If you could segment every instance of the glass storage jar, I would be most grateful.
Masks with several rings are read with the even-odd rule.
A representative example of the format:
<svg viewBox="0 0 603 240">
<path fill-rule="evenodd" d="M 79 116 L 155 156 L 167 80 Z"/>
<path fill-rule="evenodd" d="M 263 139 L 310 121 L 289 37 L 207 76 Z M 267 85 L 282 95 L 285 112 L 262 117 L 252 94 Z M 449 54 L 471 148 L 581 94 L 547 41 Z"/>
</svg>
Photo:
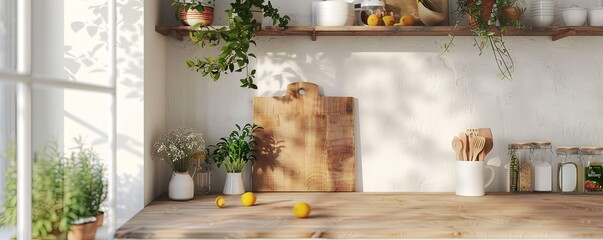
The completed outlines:
<svg viewBox="0 0 603 240">
<path fill-rule="evenodd" d="M 363 0 L 365 1 L 361 2 L 360 21 L 358 25 L 362 25 L 366 26 L 368 25 L 367 21 L 368 17 L 372 14 L 376 14 L 380 18 L 386 15 L 387 15 L 384 2 L 380 0 Z"/>
<path fill-rule="evenodd" d="M 553 154 L 552 149 L 551 142 L 532 142 L 532 147 L 530 153 L 531 161 L 533 165 L 533 174 L 534 186 L 533 190 L 537 192 L 551 192 L 553 189 Z"/>
<path fill-rule="evenodd" d="M 205 154 L 196 154 L 192 156 L 194 160 L 193 162 L 194 172 L 193 170 L 194 193 L 195 196 L 199 196 L 207 194 L 211 191 L 211 173 L 210 164 L 206 161 L 207 157 Z"/>
<path fill-rule="evenodd" d="M 527 142 L 525 143 L 521 142 L 519 143 L 513 143 L 509 144 L 508 149 L 508 153 L 510 157 L 508 180 L 510 187 L 511 192 L 533 192 L 533 171 L 532 164 L 530 160 L 530 155 L 531 143 Z"/>
<path fill-rule="evenodd" d="M 556 184 L 556 191 L 564 193 L 578 193 L 583 192 L 583 185 L 581 184 L 583 177 L 583 165 L 580 159 L 580 152 L 578 147 L 575 147 L 558 147 L 556 150 L 555 171 L 554 176 Z"/>
<path fill-rule="evenodd" d="M 584 165 L 584 181 L 583 185 L 585 193 L 603 193 L 603 189 L 601 185 L 603 184 L 603 147 L 581 147 L 582 157 L 582 161 Z"/>
</svg>

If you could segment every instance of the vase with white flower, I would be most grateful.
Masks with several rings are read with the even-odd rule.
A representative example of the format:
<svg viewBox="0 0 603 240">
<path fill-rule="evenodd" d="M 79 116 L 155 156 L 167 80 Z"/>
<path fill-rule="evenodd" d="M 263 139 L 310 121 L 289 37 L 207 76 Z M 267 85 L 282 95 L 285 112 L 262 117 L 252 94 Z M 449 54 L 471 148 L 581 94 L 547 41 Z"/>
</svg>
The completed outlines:
<svg viewBox="0 0 603 240">
<path fill-rule="evenodd" d="M 194 129 L 179 127 L 163 134 L 160 138 L 155 141 L 153 148 L 154 154 L 162 160 L 166 161 L 173 170 L 172 177 L 169 184 L 168 194 L 170 199 L 175 200 L 191 200 L 194 196 L 194 185 L 193 180 L 189 172 L 193 162 L 192 158 L 194 154 L 205 153 L 205 140 L 202 134 Z"/>
</svg>

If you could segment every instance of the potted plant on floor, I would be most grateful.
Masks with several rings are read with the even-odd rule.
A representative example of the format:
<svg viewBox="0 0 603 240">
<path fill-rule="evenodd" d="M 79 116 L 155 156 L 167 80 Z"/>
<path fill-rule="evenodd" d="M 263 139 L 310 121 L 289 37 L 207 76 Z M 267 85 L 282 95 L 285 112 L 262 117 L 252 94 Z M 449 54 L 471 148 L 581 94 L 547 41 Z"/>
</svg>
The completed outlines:
<svg viewBox="0 0 603 240">
<path fill-rule="evenodd" d="M 193 161 L 193 154 L 204 153 L 205 149 L 205 140 L 200 132 L 190 128 L 179 127 L 163 134 L 160 138 L 156 140 L 153 146 L 153 152 L 158 158 L 167 162 L 173 171 L 172 177 L 169 183 L 168 195 L 171 200 L 191 200 L 194 196 L 194 183 L 189 171 Z"/>
<path fill-rule="evenodd" d="M 237 123 L 236 128 L 229 136 L 221 138 L 217 144 L 211 146 L 209 147 L 214 149 L 210 153 L 209 157 L 216 163 L 219 169 L 222 165 L 226 169 L 227 175 L 223 193 L 225 194 L 232 195 L 243 194 L 245 191 L 242 176 L 242 172 L 245 165 L 248 161 L 255 161 L 255 156 L 253 155 L 253 151 L 255 144 L 255 138 L 253 134 L 257 129 L 261 129 L 262 128 L 254 124 L 247 124 L 241 128 Z"/>
<path fill-rule="evenodd" d="M 460 16 L 466 17 L 471 27 L 471 30 L 474 34 L 475 47 L 476 45 L 479 50 L 479 55 L 481 55 L 486 48 L 490 49 L 495 59 L 495 62 L 499 70 L 501 78 L 511 79 L 513 71 L 514 65 L 512 57 L 506 46 L 504 38 L 504 31 L 500 31 L 501 34 L 497 36 L 495 31 L 498 18 L 498 14 L 491 14 L 497 12 L 496 0 L 457 0 L 457 11 Z M 450 43 L 445 45 L 445 50 L 449 50 Z"/>
<path fill-rule="evenodd" d="M 204 26 L 208 26 L 212 24 L 213 20 L 215 4 L 215 0 L 172 0 L 172 6 L 176 7 L 175 15 L 177 20 L 181 21 L 183 25 L 189 26 L 193 26 L 197 24 L 200 24 Z"/>
<path fill-rule="evenodd" d="M 227 22 L 228 26 L 217 29 L 210 26 L 204 26 L 197 24 L 191 28 L 194 30 L 189 32 L 190 37 L 197 47 L 201 49 L 208 47 L 214 47 L 219 48 L 220 52 L 217 56 L 209 56 L 186 61 L 186 63 L 189 68 L 201 73 L 202 76 L 208 76 L 214 81 L 218 81 L 223 74 L 227 74 L 235 72 L 244 72 L 244 77 L 240 79 L 241 87 L 257 89 L 257 85 L 254 82 L 256 71 L 248 68 L 251 59 L 257 57 L 249 51 L 250 46 L 257 44 L 254 40 L 256 30 L 261 18 L 257 20 L 254 17 L 254 9 L 258 9 L 262 11 L 264 17 L 268 17 L 273 20 L 273 24 L 286 30 L 290 18 L 286 15 L 281 17 L 277 9 L 273 7 L 270 1 L 258 0 L 236 0 L 230 4 L 231 8 L 227 10 Z"/>
</svg>

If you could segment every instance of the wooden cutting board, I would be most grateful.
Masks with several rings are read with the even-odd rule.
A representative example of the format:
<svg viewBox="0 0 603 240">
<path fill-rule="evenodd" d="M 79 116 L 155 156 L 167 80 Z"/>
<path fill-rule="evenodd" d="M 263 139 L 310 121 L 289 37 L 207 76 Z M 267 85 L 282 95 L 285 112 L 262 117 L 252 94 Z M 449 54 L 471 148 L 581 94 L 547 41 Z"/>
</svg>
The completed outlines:
<svg viewBox="0 0 603 240">
<path fill-rule="evenodd" d="M 355 191 L 354 103 L 353 97 L 331 97 L 319 96 L 318 85 L 305 82 L 297 82 L 288 85 L 286 95 L 278 97 L 254 97 L 254 123 L 264 128 L 256 133 L 256 160 L 253 166 L 253 191 Z"/>
</svg>

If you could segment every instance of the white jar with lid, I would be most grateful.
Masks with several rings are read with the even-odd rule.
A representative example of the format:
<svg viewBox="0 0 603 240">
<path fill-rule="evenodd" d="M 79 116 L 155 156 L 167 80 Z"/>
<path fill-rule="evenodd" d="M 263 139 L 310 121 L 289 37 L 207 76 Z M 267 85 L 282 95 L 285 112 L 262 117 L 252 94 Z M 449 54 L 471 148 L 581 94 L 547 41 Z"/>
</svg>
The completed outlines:
<svg viewBox="0 0 603 240">
<path fill-rule="evenodd" d="M 361 4 L 361 11 L 359 15 L 360 18 L 358 22 L 358 25 L 362 25 L 367 26 L 367 21 L 368 17 L 372 14 L 376 14 L 380 17 L 387 15 L 384 2 L 380 0 L 364 0 Z"/>
<path fill-rule="evenodd" d="M 580 152 L 578 147 L 572 146 L 570 147 L 557 147 L 556 152 L 557 156 L 555 160 L 555 172 L 554 174 L 556 191 L 564 193 L 578 193 L 583 192 L 583 185 L 581 184 L 583 177 L 583 166 L 582 162 L 580 158 Z"/>
<path fill-rule="evenodd" d="M 530 152 L 530 156 L 534 171 L 533 173 L 534 185 L 534 192 L 551 192 L 553 189 L 553 154 L 552 149 L 551 142 L 532 142 L 532 147 Z"/>
</svg>

